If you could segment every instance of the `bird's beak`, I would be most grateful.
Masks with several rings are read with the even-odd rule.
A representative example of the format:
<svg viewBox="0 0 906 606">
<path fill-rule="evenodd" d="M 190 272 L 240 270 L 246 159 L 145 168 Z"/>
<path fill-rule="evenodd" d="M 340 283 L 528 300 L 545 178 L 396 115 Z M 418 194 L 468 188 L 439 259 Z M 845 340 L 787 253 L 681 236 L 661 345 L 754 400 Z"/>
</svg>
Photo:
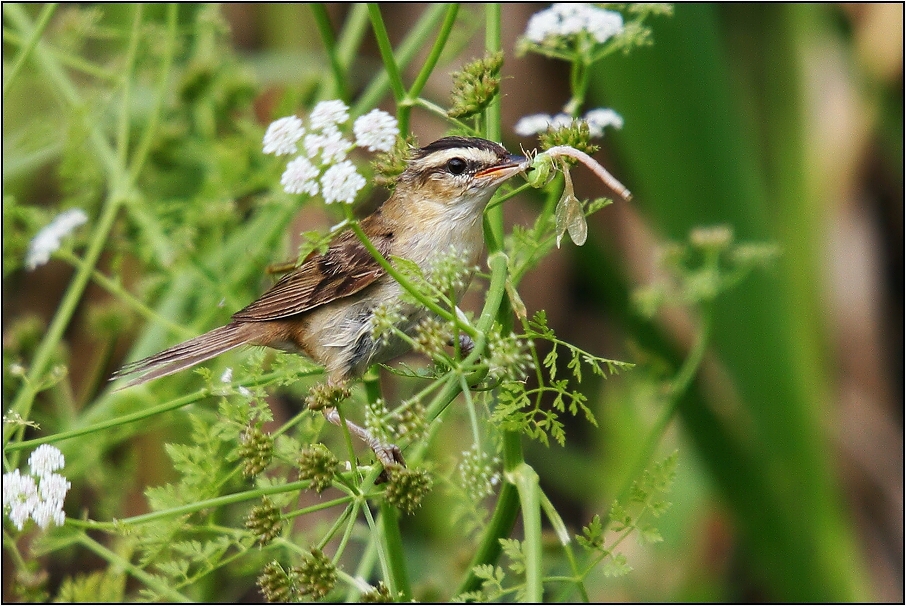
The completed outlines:
<svg viewBox="0 0 906 606">
<path fill-rule="evenodd" d="M 486 179 L 494 184 L 498 184 L 521 172 L 525 171 L 529 166 L 530 162 L 526 157 L 514 154 L 508 154 L 506 158 L 495 165 L 480 171 L 476 173 L 476 177 L 482 179 Z"/>
</svg>

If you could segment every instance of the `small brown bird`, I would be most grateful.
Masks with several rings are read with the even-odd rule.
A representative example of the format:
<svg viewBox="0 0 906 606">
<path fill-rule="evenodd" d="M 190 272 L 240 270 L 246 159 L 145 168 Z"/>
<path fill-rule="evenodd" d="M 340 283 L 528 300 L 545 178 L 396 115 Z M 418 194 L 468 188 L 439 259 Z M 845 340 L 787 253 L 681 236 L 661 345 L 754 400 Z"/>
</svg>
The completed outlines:
<svg viewBox="0 0 906 606">
<path fill-rule="evenodd" d="M 373 340 L 370 322 L 374 311 L 383 304 L 399 301 L 403 289 L 385 271 L 350 230 L 337 237 L 324 254 L 313 253 L 254 302 L 233 315 L 229 324 L 121 368 L 113 378 L 142 374 L 126 386 L 139 384 L 186 369 L 242 345 L 259 345 L 302 354 L 325 366 L 329 384 L 340 384 L 360 376 L 373 364 L 389 361 L 409 349 L 402 339 Z M 528 161 L 522 156 L 510 154 L 502 145 L 480 138 L 446 137 L 416 151 L 388 200 L 360 223 L 364 232 L 385 258 L 396 256 L 411 260 L 427 272 L 438 255 L 458 250 L 466 267 L 475 266 L 483 249 L 482 213 L 497 188 L 510 177 L 527 169 Z M 429 311 L 410 305 L 402 310 L 401 331 L 408 334 Z M 458 300 L 467 286 L 467 281 L 456 294 Z M 338 414 L 327 417 L 337 423 Z M 369 442 L 385 463 L 375 444 Z M 398 451 L 390 457 L 398 459 Z"/>
</svg>

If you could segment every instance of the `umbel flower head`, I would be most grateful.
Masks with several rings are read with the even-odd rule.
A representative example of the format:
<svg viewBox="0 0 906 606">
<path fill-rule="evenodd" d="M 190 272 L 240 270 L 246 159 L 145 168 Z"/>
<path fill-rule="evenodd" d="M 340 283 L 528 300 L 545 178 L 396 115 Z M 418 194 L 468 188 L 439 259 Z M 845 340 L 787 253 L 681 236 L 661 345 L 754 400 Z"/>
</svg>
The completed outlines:
<svg viewBox="0 0 906 606">
<path fill-rule="evenodd" d="M 541 113 L 524 116 L 516 124 L 513 131 L 518 135 L 527 137 L 543 133 L 549 130 L 555 130 L 572 126 L 573 120 L 569 115 L 562 113 L 552 116 Z M 623 125 L 623 118 L 614 110 L 607 108 L 597 108 L 587 112 L 581 120 L 587 124 L 590 137 L 595 138 L 603 137 L 605 127 L 611 127 L 621 129 Z"/>
<path fill-rule="evenodd" d="M 25 524 L 30 518 L 44 530 L 52 524 L 59 526 L 65 522 L 65 514 L 62 509 L 64 500 L 71 484 L 65 477 L 55 472 L 63 468 L 65 461 L 62 453 L 55 446 L 41 445 L 30 456 L 28 462 L 31 474 L 23 474 L 17 469 L 3 475 L 2 482 L 2 496 L 3 510 L 19 531 L 23 530 Z"/>
<path fill-rule="evenodd" d="M 264 154 L 291 155 L 298 153 L 301 141 L 302 153 L 289 161 L 281 178 L 281 184 L 286 192 L 292 194 L 322 195 L 326 203 L 340 202 L 351 203 L 367 182 L 347 156 L 355 147 L 384 152 L 391 150 L 398 136 L 398 124 L 396 119 L 388 113 L 376 109 L 356 119 L 352 127 L 355 140 L 348 139 L 341 129 L 350 122 L 349 107 L 339 99 L 319 102 L 310 114 L 307 129 L 301 119 L 295 116 L 280 118 L 268 127 L 263 140 Z"/>
<path fill-rule="evenodd" d="M 575 38 L 585 34 L 600 45 L 623 31 L 623 18 L 619 13 L 599 8 L 587 3 L 555 3 L 549 8 L 534 14 L 529 20 L 524 37 L 535 44 L 555 44 L 564 39 Z"/>
</svg>

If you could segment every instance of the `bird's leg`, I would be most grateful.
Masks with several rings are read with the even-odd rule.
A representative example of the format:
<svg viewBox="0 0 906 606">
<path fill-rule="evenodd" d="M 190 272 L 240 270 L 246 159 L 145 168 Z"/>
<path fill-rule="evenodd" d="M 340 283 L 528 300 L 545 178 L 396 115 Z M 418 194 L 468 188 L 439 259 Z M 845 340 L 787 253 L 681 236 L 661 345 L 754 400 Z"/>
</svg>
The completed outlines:
<svg viewBox="0 0 906 606">
<path fill-rule="evenodd" d="M 373 436 L 364 428 L 347 419 L 345 423 L 348 430 L 366 443 L 371 448 L 382 465 L 387 468 L 399 465 L 405 466 L 405 462 L 400 449 L 395 445 L 382 442 Z M 341 428 L 343 420 L 335 407 L 324 409 L 325 418 L 330 422 Z"/>
</svg>

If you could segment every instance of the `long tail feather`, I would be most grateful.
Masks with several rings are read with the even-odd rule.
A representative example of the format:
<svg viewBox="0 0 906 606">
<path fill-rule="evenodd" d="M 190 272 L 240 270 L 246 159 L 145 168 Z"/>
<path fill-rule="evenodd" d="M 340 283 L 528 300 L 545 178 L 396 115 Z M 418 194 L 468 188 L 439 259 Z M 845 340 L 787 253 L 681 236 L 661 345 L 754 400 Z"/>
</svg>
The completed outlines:
<svg viewBox="0 0 906 606">
<path fill-rule="evenodd" d="M 128 364 L 113 374 L 111 380 L 137 374 L 143 375 L 134 379 L 120 389 L 141 384 L 154 379 L 172 374 L 200 363 L 248 342 L 247 331 L 243 330 L 243 324 L 232 323 L 215 329 L 156 354 Z"/>
</svg>

